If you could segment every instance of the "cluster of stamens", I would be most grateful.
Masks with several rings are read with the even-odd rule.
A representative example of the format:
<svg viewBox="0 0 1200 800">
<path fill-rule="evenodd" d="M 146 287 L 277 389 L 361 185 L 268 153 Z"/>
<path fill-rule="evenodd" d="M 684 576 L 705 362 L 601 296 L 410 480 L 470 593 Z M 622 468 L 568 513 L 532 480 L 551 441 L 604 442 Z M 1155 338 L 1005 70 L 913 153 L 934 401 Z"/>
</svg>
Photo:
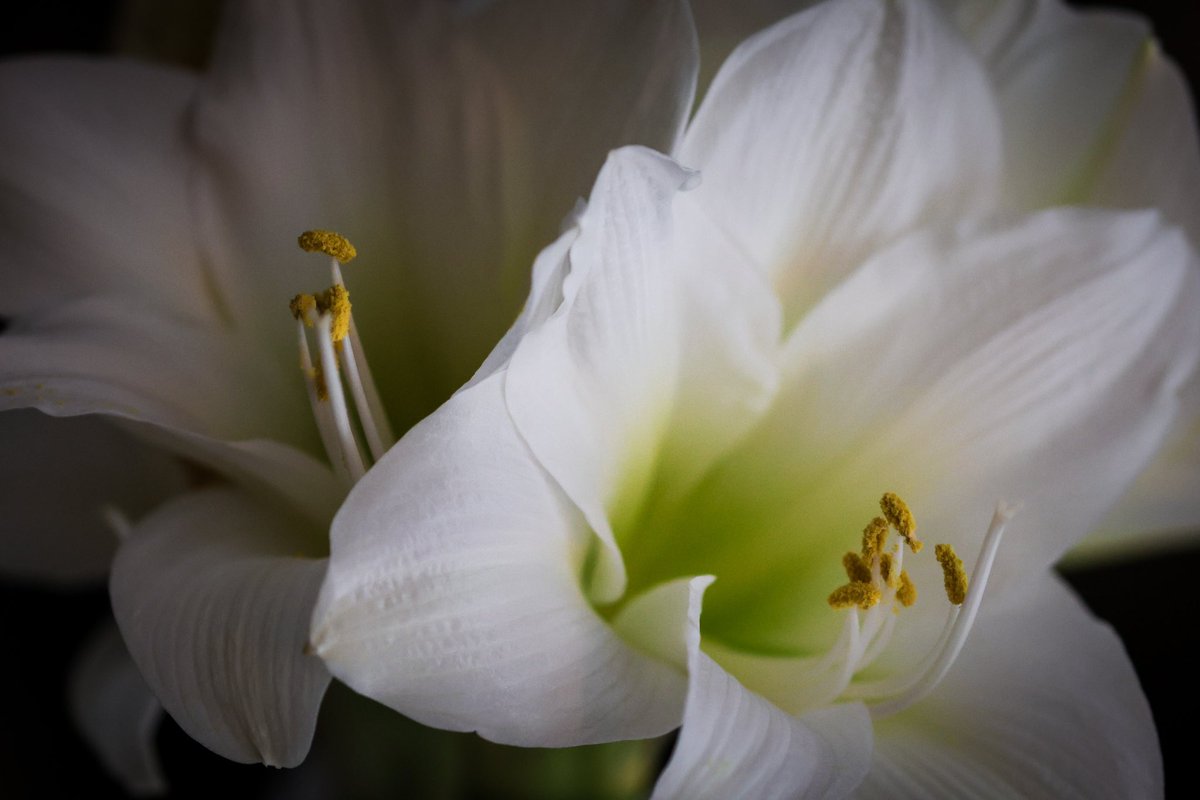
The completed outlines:
<svg viewBox="0 0 1200 800">
<path fill-rule="evenodd" d="M 846 553 L 842 562 L 849 581 L 831 592 L 827 602 L 835 609 L 847 611 L 843 633 L 828 654 L 808 664 L 809 704 L 822 705 L 841 700 L 862 700 L 876 718 L 899 712 L 929 693 L 944 676 L 960 652 L 974 621 L 1005 525 L 1014 511 L 1002 506 L 997 508 L 983 542 L 972 581 L 952 546 L 939 543 L 934 551 L 942 570 L 950 610 L 943 631 L 923 662 L 912 672 L 874 681 L 856 681 L 854 677 L 877 659 L 892 638 L 899 610 L 912 606 L 917 601 L 917 589 L 903 567 L 904 549 L 919 553 L 924 545 L 916 536 L 916 523 L 907 505 L 896 495 L 888 492 L 879 502 L 883 516 L 874 518 L 864 529 L 861 550 Z M 893 530 L 898 535 L 894 545 L 890 544 Z"/>
<path fill-rule="evenodd" d="M 335 471 L 349 487 L 362 476 L 371 462 L 377 461 L 395 440 L 367 362 L 365 354 L 351 311 L 351 304 L 340 266 L 356 257 L 357 252 L 346 238 L 332 231 L 312 230 L 299 235 L 298 243 L 305 252 L 320 252 L 330 257 L 331 285 L 322 291 L 294 296 L 289 306 L 297 325 L 301 369 L 304 374 L 310 402 L 323 444 Z M 319 362 L 314 363 L 309 343 L 309 330 L 314 331 Z M 345 389 L 349 390 L 353 404 L 353 414 L 345 396 Z"/>
</svg>

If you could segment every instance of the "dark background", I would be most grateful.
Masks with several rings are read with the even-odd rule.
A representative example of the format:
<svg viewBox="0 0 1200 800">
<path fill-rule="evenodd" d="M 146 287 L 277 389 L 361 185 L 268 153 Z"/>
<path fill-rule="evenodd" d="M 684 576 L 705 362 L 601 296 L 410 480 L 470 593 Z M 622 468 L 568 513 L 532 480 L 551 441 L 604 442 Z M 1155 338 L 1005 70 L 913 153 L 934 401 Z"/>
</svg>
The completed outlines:
<svg viewBox="0 0 1200 800">
<path fill-rule="evenodd" d="M 54 591 L 0 581 L 0 616 L 4 633 L 0 649 L 0 796 L 8 798 L 89 796 L 96 799 L 124 797 L 74 731 L 64 702 L 68 669 L 84 638 L 109 614 L 105 590 Z M 1200 548 L 1063 572 L 1094 612 L 1111 623 L 1122 636 L 1142 682 L 1158 724 L 1164 756 L 1168 798 L 1200 797 L 1200 779 L 1192 761 L 1197 736 L 1196 665 L 1184 649 L 1198 644 L 1194 582 L 1200 574 Z M 338 728 L 337 720 L 322 718 L 311 763 L 294 772 L 229 763 L 195 743 L 167 718 L 157 739 L 172 797 L 321 797 L 333 795 L 336 778 L 322 771 L 320 756 L 331 744 L 320 735 L 324 727 Z M 164 34 L 151 28 L 129 29 L 121 24 L 118 2 L 44 2 L 25 5 L 19 25 L 11 15 L 0 28 L 0 56 L 47 51 L 110 52 L 116 47 L 154 57 Z M 463 794 L 481 795 L 451 762 L 434 764 L 410 726 L 335 688 L 322 715 L 353 714 L 360 739 L 374 742 L 375 755 L 389 754 L 387 771 L 407 789 L 402 796 L 425 797 L 435 793 L 432 785 L 406 782 L 404 775 L 454 778 Z M 1200 83 L 1200 1 L 1115 0 L 1111 2 L 1074 4 L 1130 8 L 1152 19 L 1164 50 L 1182 66 L 1194 88 Z M 204 44 L 214 19 L 209 0 L 188 0 L 175 5 L 192 20 L 193 35 L 169 41 L 175 56 L 199 65 L 204 59 Z M 437 750 L 467 759 L 478 745 L 464 737 L 435 733 Z"/>
</svg>

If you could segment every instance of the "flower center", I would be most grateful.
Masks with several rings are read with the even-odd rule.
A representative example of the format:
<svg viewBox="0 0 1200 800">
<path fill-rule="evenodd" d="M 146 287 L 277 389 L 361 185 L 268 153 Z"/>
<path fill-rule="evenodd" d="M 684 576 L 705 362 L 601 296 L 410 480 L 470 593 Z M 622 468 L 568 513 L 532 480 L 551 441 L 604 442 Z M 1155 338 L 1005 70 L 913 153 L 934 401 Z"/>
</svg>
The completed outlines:
<svg viewBox="0 0 1200 800">
<path fill-rule="evenodd" d="M 291 300 L 290 309 L 297 325 L 301 369 L 304 375 L 310 403 L 323 445 L 335 471 L 348 488 L 396 441 L 378 393 L 353 317 L 349 295 L 339 265 L 351 261 L 358 253 L 345 237 L 331 231 L 311 230 L 298 236 L 299 246 L 307 252 L 320 252 L 330 257 L 331 284 L 327 289 L 311 294 L 299 294 Z M 318 362 L 314 364 L 309 339 L 309 330 L 314 332 Z M 349 389 L 354 409 L 347 404 L 345 389 Z"/>
<path fill-rule="evenodd" d="M 973 624 L 1006 523 L 1014 510 L 998 506 L 983 542 L 971 581 L 952 546 L 938 543 L 934 553 L 943 570 L 945 592 L 951 605 L 942 633 L 924 660 L 911 672 L 875 681 L 854 681 L 855 676 L 878 658 L 891 640 L 899 610 L 916 603 L 916 588 L 902 568 L 905 544 L 916 555 L 923 545 L 915 536 L 916 523 L 906 504 L 896 494 L 885 494 L 880 503 L 884 516 L 875 518 L 865 528 L 860 552 L 847 552 L 842 560 L 849 582 L 835 589 L 828 598 L 829 606 L 847 612 L 842 634 L 829 653 L 812 664 L 809 670 L 815 692 L 808 700 L 812 706 L 826 705 L 837 700 L 864 700 L 875 718 L 897 713 L 923 698 L 939 683 L 959 654 Z M 890 531 L 895 530 L 901 540 L 889 548 Z"/>
</svg>

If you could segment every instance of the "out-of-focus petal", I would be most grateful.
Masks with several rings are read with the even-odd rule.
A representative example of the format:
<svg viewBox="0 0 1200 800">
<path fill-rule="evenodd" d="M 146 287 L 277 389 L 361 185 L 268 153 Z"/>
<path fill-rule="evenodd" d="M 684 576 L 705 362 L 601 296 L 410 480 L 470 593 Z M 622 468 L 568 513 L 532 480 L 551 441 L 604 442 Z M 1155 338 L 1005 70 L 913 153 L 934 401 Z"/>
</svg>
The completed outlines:
<svg viewBox="0 0 1200 800">
<path fill-rule="evenodd" d="M 134 520 L 163 499 L 186 486 L 185 472 L 177 461 L 144 445 L 101 418 L 87 416 L 58 421 L 32 409 L 0 412 L 0 508 L 4 509 L 3 530 L 0 534 L 0 570 L 7 575 L 63 583 L 104 580 L 117 543 L 116 533 L 106 521 L 106 508 Z"/>
<path fill-rule="evenodd" d="M 188 153 L 181 122 L 198 82 L 195 74 L 130 62 L 38 57 L 0 65 L 0 104 L 5 110 L 0 127 L 0 236 L 6 244 L 0 252 L 0 277 L 5 289 L 0 301 L 0 314 L 10 316 L 38 311 L 63 300 L 97 292 L 119 292 L 136 303 L 162 307 L 198 319 L 212 319 L 216 309 L 193 238 L 187 199 Z"/>
<path fill-rule="evenodd" d="M 588 603 L 579 584 L 592 537 L 576 510 L 551 481 L 518 436 L 503 406 L 503 371 L 454 396 L 446 405 L 409 432 L 359 483 L 333 524 L 331 566 L 313 618 L 312 644 L 336 676 L 356 690 L 426 724 L 454 730 L 474 730 L 493 741 L 529 746 L 562 746 L 659 735 L 678 725 L 685 678 L 678 670 L 626 645 Z"/>
<path fill-rule="evenodd" d="M 261 308 L 283 308 L 299 286 L 317 288 L 327 279 L 318 261 L 305 273 L 294 245 L 297 233 L 312 226 L 338 230 L 355 242 L 361 256 L 345 273 L 355 305 L 355 316 L 375 362 L 388 367 L 376 373 L 396 426 L 402 431 L 429 413 L 467 379 L 511 322 L 528 287 L 528 267 L 593 177 L 608 150 L 633 140 L 667 147 L 688 107 L 695 67 L 694 31 L 683 3 L 551 3 L 532 0 L 471 10 L 434 2 L 349 4 L 256 2 L 232 4 L 194 120 L 202 166 L 196 186 L 202 229 L 235 316 L 283 355 L 291 346 L 289 329 L 261 316 Z"/>
<path fill-rule="evenodd" d="M 258 503 L 231 489 L 213 489 L 187 494 L 167 504 L 138 524 L 116 555 L 110 585 L 114 613 L 132 657 L 163 706 L 190 736 L 229 760 L 291 767 L 303 760 L 311 743 L 317 712 L 331 676 L 319 659 L 306 653 L 308 625 L 326 562 L 301 555 L 306 537 L 297 533 L 306 523 Z"/>
<path fill-rule="evenodd" d="M 77 726 L 106 769 L 133 797 L 162 795 L 167 789 L 155 745 L 155 735 L 163 716 L 163 707 L 147 685 L 132 660 L 116 626 L 109 622 L 99 629 L 86 644 L 73 669 L 69 690 L 70 709 Z"/>
<path fill-rule="evenodd" d="M 1162 796 L 1162 764 L 1152 715 L 1124 649 L 1111 628 L 1093 618 L 1066 589 L 1050 576 L 1034 575 L 1024 589 L 985 605 L 966 646 L 945 679 L 929 697 L 901 713 L 876 722 L 875 755 L 869 775 L 854 797 L 908 800 L 938 796 L 983 797 L 1129 798 Z"/>
</svg>

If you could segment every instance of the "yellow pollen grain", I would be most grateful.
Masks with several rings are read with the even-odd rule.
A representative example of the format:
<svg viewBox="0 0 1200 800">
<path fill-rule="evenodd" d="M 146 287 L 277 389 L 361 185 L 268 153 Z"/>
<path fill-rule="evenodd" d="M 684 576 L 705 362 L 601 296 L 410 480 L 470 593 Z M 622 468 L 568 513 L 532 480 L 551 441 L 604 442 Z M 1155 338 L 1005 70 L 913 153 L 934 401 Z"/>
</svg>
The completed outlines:
<svg viewBox="0 0 1200 800">
<path fill-rule="evenodd" d="M 298 294 L 290 301 L 289 306 L 292 315 L 296 320 L 304 322 L 307 327 L 311 327 L 313 323 L 308 313 L 312 311 L 316 308 L 316 301 L 312 294 Z"/>
<path fill-rule="evenodd" d="M 334 258 L 341 263 L 346 264 L 357 256 L 356 248 L 343 236 L 335 232 L 326 230 L 309 230 L 301 234 L 298 238 L 299 247 L 307 252 L 321 252 Z"/>
<path fill-rule="evenodd" d="M 318 311 L 323 314 L 327 313 L 331 314 L 331 337 L 334 342 L 340 342 L 348 335 L 350 322 L 351 304 L 349 298 L 349 293 L 342 284 L 334 284 L 324 291 L 317 294 L 315 300 Z"/>
<path fill-rule="evenodd" d="M 889 492 L 884 494 L 880 501 L 880 507 L 886 519 L 900 534 L 914 553 L 920 552 L 924 544 L 915 537 L 916 522 L 906 503 L 895 493 Z"/>
<path fill-rule="evenodd" d="M 857 582 L 870 583 L 872 579 L 871 569 L 867 562 L 857 552 L 847 552 L 843 558 L 843 563 L 848 579 L 852 582 Z"/>
<path fill-rule="evenodd" d="M 956 554 L 952 546 L 948 544 L 938 544 L 935 548 L 935 555 L 943 570 L 945 590 L 949 601 L 955 605 L 960 605 L 965 601 L 968 585 L 968 577 L 961 561 Z"/>
<path fill-rule="evenodd" d="M 917 591 L 907 572 L 908 571 L 902 570 L 899 576 L 899 587 L 896 591 L 896 599 L 905 607 L 910 607 L 917 601 Z"/>
<path fill-rule="evenodd" d="M 865 560 L 869 561 L 884 550 L 889 530 L 888 522 L 880 517 L 875 517 L 864 529 L 862 543 L 862 555 Z"/>
<path fill-rule="evenodd" d="M 852 581 L 835 589 L 828 598 L 829 605 L 835 609 L 842 609 L 857 605 L 861 610 L 866 610 L 878 604 L 881 599 L 881 591 L 872 584 L 856 581 Z"/>
</svg>

